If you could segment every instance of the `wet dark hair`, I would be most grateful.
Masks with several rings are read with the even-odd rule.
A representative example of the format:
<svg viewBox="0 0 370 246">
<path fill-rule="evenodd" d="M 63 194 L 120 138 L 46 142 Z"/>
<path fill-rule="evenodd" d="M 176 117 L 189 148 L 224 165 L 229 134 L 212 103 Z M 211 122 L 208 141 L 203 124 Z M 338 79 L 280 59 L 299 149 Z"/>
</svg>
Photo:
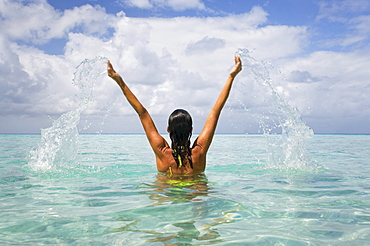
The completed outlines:
<svg viewBox="0 0 370 246">
<path fill-rule="evenodd" d="M 190 140 L 192 133 L 192 119 L 190 115 L 186 110 L 180 109 L 176 109 L 170 116 L 168 122 L 168 126 L 169 130 L 170 138 L 172 142 L 171 146 L 172 150 L 172 154 L 179 168 L 182 162 L 183 163 L 186 158 L 192 169 L 193 165 L 191 157 Z M 182 161 L 179 161 L 179 155 Z"/>
</svg>

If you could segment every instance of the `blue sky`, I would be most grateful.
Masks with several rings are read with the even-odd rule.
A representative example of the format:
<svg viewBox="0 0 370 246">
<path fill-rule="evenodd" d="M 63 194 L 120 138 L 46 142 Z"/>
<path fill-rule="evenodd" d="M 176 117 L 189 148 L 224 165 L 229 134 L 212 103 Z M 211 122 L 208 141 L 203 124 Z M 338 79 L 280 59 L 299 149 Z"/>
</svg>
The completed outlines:
<svg viewBox="0 0 370 246">
<path fill-rule="evenodd" d="M 254 6 L 262 6 L 269 15 L 268 21 L 264 25 L 302 25 L 315 26 L 315 20 L 319 10 L 318 5 L 312 1 L 300 0 L 262 1 L 258 0 L 250 1 L 235 1 L 230 0 L 204 1 L 206 9 L 201 9 L 193 8 L 181 10 L 175 10 L 168 6 L 161 6 L 153 1 L 153 7 L 149 8 L 141 8 L 123 1 L 97 1 L 93 0 L 89 1 L 84 0 L 74 1 L 67 1 L 51 0 L 47 2 L 58 10 L 62 11 L 86 4 L 96 5 L 97 4 L 105 8 L 106 12 L 111 14 L 115 14 L 120 11 L 125 12 L 126 16 L 133 17 L 144 18 L 153 17 L 170 18 L 182 16 L 202 17 L 213 16 L 224 16 L 232 14 L 241 14 L 247 12 Z M 55 39 L 45 44 L 38 46 L 42 49 L 51 54 L 62 54 L 65 40 Z M 331 31 L 333 27 L 330 27 L 324 32 Z"/>
<path fill-rule="evenodd" d="M 232 14 L 241 14 L 247 12 L 254 6 L 262 6 L 264 10 L 268 13 L 269 17 L 267 21 L 264 25 L 304 25 L 313 29 L 316 35 L 324 35 L 328 36 L 342 34 L 346 31 L 344 26 L 336 22 L 332 23 L 325 21 L 321 21 L 316 19 L 320 11 L 320 6 L 317 1 L 301 0 L 286 0 L 272 1 L 250 0 L 246 1 L 238 0 L 228 0 L 204 1 L 205 9 L 192 8 L 181 10 L 175 10 L 168 6 L 161 6 L 153 1 L 153 7 L 149 8 L 140 8 L 134 5 L 124 1 L 97 1 L 93 0 L 89 1 L 84 0 L 80 1 L 67 1 L 51 0 L 47 2 L 56 9 L 62 11 L 86 4 L 96 5 L 97 4 L 105 8 L 106 12 L 111 14 L 115 14 L 122 10 L 127 16 L 132 17 L 144 18 L 153 17 L 170 18 L 182 16 L 196 17 L 219 16 L 226 16 Z M 38 46 L 42 49 L 51 54 L 62 54 L 65 40 L 55 39 L 45 44 Z M 313 41 L 316 39 L 313 36 Z"/>
<path fill-rule="evenodd" d="M 195 131 L 199 130 L 221 87 L 232 64 L 232 56 L 238 48 L 249 49 L 257 60 L 268 61 L 281 71 L 285 79 L 274 81 L 273 87 L 286 100 L 300 111 L 303 119 L 316 133 L 370 133 L 370 69 L 370 44 L 370 2 L 366 0 L 337 0 L 333 1 L 319 0 L 244 1 L 226 0 L 140 0 L 88 1 L 30 0 L 26 1 L 0 0 L 0 66 L 0 108 L 0 133 L 36 133 L 48 126 L 62 114 L 77 107 L 78 101 L 75 96 L 79 92 L 72 82 L 74 72 L 77 65 L 86 58 L 90 59 L 99 55 L 108 57 L 152 114 L 160 130 L 164 132 L 168 114 L 177 107 L 187 108 L 198 121 Z M 269 92 L 254 83 L 248 76 L 248 71 L 243 71 L 224 112 L 217 132 L 261 132 L 257 118 L 269 115 L 274 109 Z M 122 97 L 118 87 L 106 78 L 93 89 L 97 92 L 95 100 L 83 113 L 83 121 L 90 127 L 85 127 L 87 132 L 142 132 L 132 109 Z M 241 104 L 247 109 L 241 110 Z"/>
</svg>

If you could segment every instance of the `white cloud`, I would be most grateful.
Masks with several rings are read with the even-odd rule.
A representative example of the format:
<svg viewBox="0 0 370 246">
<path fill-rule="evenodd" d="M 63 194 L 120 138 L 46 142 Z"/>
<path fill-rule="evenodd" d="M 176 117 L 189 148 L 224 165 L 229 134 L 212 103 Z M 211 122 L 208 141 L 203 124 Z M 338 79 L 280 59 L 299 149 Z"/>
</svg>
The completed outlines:
<svg viewBox="0 0 370 246">
<path fill-rule="evenodd" d="M 30 2 L 27 6 L 18 1 L 14 1 L 4 0 L 0 9 L 0 14 L 2 18 L 0 25 L 3 35 L 6 35 L 9 39 L 16 40 L 21 40 L 37 44 L 41 44 L 46 42 L 53 38 L 65 38 L 69 32 L 76 31 L 88 34 L 93 34 L 102 35 L 108 32 L 113 17 L 106 14 L 104 9 L 98 6 L 85 5 L 61 12 L 57 11 L 44 0 L 34 1 Z"/>
<path fill-rule="evenodd" d="M 343 41 L 343 45 L 346 46 L 360 43 L 361 42 L 367 43 L 369 39 L 370 35 L 370 15 L 361 15 L 363 16 L 354 17 L 348 22 L 349 28 L 352 31 L 348 33 Z"/>
<path fill-rule="evenodd" d="M 40 39 L 44 39 L 44 33 L 49 29 L 48 26 L 51 20 L 58 17 L 59 14 L 48 4 L 44 1 L 31 2 L 27 5 L 20 3 L 22 2 L 5 0 L 0 3 L 1 4 L 0 13 L 2 17 L 1 26 L 2 33 L 9 38 L 18 39 L 31 39 L 35 41 Z"/>
<path fill-rule="evenodd" d="M 4 31 L 1 36 L 0 55 L 1 61 L 0 66 L 1 76 L 0 81 L 2 89 L 0 102 L 2 110 L 1 115 L 26 115 L 30 116 L 41 115 L 58 115 L 75 106 L 76 102 L 75 96 L 77 89 L 71 83 L 75 66 L 87 56 L 75 56 L 71 49 L 67 49 L 65 56 L 57 56 L 47 55 L 42 51 L 30 46 L 16 44 L 15 41 L 21 40 L 38 44 L 46 42 L 53 38 L 67 37 L 68 32 L 81 25 L 80 32 L 85 33 L 85 44 L 89 43 L 88 39 L 95 39 L 88 34 L 102 33 L 110 26 L 109 21 L 116 17 L 107 15 L 102 8 L 87 5 L 60 13 L 56 11 L 44 1 L 33 1 L 25 5 L 17 1 L 2 1 L 1 14 L 3 18 L 0 25 Z"/>
<path fill-rule="evenodd" d="M 168 0 L 166 2 L 165 0 L 165 5 L 167 5 L 175 10 L 180 11 L 188 9 L 205 9 L 205 7 L 201 0 Z"/>
<path fill-rule="evenodd" d="M 206 36 L 201 40 L 194 42 L 189 43 L 186 48 L 185 51 L 185 53 L 190 55 L 194 54 L 198 54 L 209 53 L 221 48 L 223 48 L 225 45 L 225 41 L 224 39 L 216 38 L 210 38 Z"/>
<path fill-rule="evenodd" d="M 148 1 L 150 0 L 124 0 L 123 2 L 130 6 L 132 6 L 140 8 L 148 9 L 153 7 L 153 5 Z"/>
<path fill-rule="evenodd" d="M 0 5 L 2 19 L 0 25 L 3 31 L 0 35 L 0 101 L 2 122 L 8 116 L 9 122 L 14 122 L 14 115 L 47 118 L 48 114 L 54 117 L 76 107 L 79 103 L 75 96 L 80 90 L 71 84 L 76 65 L 87 58 L 91 59 L 99 55 L 109 58 L 133 91 L 159 122 L 165 122 L 168 115 L 174 108 L 187 108 L 195 118 L 199 129 L 219 93 L 233 64 L 233 55 L 238 48 L 248 48 L 257 59 L 272 60 L 288 78 L 274 83 L 276 91 L 300 109 L 305 117 L 315 124 L 326 117 L 331 122 L 347 117 L 358 119 L 369 116 L 369 66 L 368 51 L 363 49 L 355 52 L 346 53 L 318 51 L 303 57 L 301 53 L 309 42 L 308 28 L 304 26 L 266 25 L 268 13 L 260 7 L 254 7 L 247 13 L 220 17 L 130 18 L 121 13 L 114 15 L 107 14 L 103 8 L 86 5 L 61 12 L 54 9 L 44 1 L 34 1 L 26 6 L 22 2 L 2 1 Z M 241 125 L 252 120 L 251 114 L 264 113 L 273 110 L 270 93 L 246 76 L 247 64 L 235 84 L 233 94 L 224 113 Z M 115 82 L 105 76 L 94 88 L 95 102 L 83 112 L 92 116 L 108 114 L 112 117 L 125 117 L 121 122 L 134 114 Z M 51 39 L 62 37 L 67 40 L 63 55 L 57 56 L 46 54 L 30 44 L 47 42 Z M 200 1 L 153 1 L 134 2 L 154 7 L 165 6 L 173 8 L 203 8 Z M 352 24 L 360 34 L 368 35 L 366 15 L 352 19 Z M 122 129 L 122 125 L 116 118 L 111 125 L 116 132 Z M 103 63 L 98 72 L 102 73 L 106 68 Z M 19 45 L 18 40 L 26 41 L 27 45 Z M 27 16 L 28 21 L 24 21 L 19 15 Z M 32 131 L 38 131 L 36 122 L 33 127 Z M 229 127 L 223 131 L 233 131 Z M 357 37 L 353 34 L 348 39 Z M 158 128 L 164 130 L 165 126 Z"/>
<path fill-rule="evenodd" d="M 181 11 L 189 9 L 197 9 L 204 10 L 205 6 L 203 2 L 199 0 L 121 0 L 123 4 L 130 6 L 144 9 L 159 8 L 165 8 L 167 7 L 172 9 L 176 11 Z"/>
<path fill-rule="evenodd" d="M 367 35 L 370 33 L 370 15 L 364 15 L 356 17 L 351 20 L 351 24 L 353 24 L 353 28 L 359 32 L 359 33 Z"/>
<path fill-rule="evenodd" d="M 322 32 L 328 32 L 333 34 L 331 35 L 336 36 L 325 42 L 328 47 L 339 45 L 344 47 L 365 45 L 368 43 L 370 32 L 370 16 L 368 15 L 370 8 L 370 2 L 366 0 L 353 1 L 349 0 L 340 0 L 338 1 L 322 1 L 318 2 L 319 9 L 319 13 L 316 19 L 321 23 L 325 23 L 327 25 L 326 21 L 333 25 L 334 30 L 342 29 L 344 32 L 334 32 L 329 28 Z"/>
<path fill-rule="evenodd" d="M 284 70 L 287 74 L 290 70 L 294 74 L 297 68 L 301 69 L 306 72 L 300 73 L 302 82 L 309 79 L 311 83 L 289 83 L 296 82 L 291 76 L 287 78 L 288 82 L 286 88 L 292 91 L 293 96 L 292 101 L 297 103 L 302 111 L 308 116 L 314 118 L 326 118 L 335 121 L 339 121 L 348 117 L 357 117 L 366 114 L 370 117 L 369 107 L 370 103 L 370 99 L 368 96 L 370 92 L 370 83 L 368 79 L 370 73 L 367 68 L 370 64 L 370 60 L 368 55 L 355 52 L 349 53 L 327 52 L 315 52 L 307 57 L 299 58 L 293 60 L 288 63 Z"/>
<path fill-rule="evenodd" d="M 7 97 L 7 109 L 17 109 L 27 115 L 57 115 L 72 108 L 77 102 L 74 95 L 79 91 L 71 83 L 74 69 L 82 60 L 100 55 L 108 57 L 143 103 L 147 106 L 152 114 L 165 118 L 174 108 L 187 108 L 196 117 L 205 116 L 216 98 L 227 76 L 229 70 L 233 65 L 233 53 L 240 47 L 256 47 L 256 54 L 262 57 L 271 57 L 276 58 L 299 52 L 306 32 L 304 27 L 269 26 L 261 27 L 267 20 L 267 14 L 261 7 L 255 7 L 248 13 L 223 17 L 198 18 L 194 17 L 163 18 L 130 18 L 123 15 L 112 16 L 105 13 L 104 9 L 87 5 L 60 13 L 50 8 L 45 2 L 41 1 L 35 8 L 41 10 L 29 19 L 37 20 L 36 16 L 45 10 L 49 14 L 44 16 L 43 22 L 25 24 L 16 31 L 17 35 L 6 32 L 8 41 L 27 38 L 39 38 L 45 41 L 64 35 L 68 41 L 65 46 L 64 56 L 51 56 L 31 47 L 13 45 L 12 54 L 14 60 L 18 60 L 17 72 L 23 73 L 24 84 L 20 85 L 13 76 L 7 83 L 14 83 L 12 97 Z M 95 103 L 84 112 L 92 114 L 100 113 L 109 107 L 111 115 L 133 114 L 115 83 L 108 78 L 95 86 Z M 110 39 L 93 34 L 100 28 L 105 31 L 108 27 L 114 28 L 113 35 Z M 30 6 L 21 7 L 19 2 L 17 6 L 10 4 L 11 8 L 18 7 L 22 11 L 27 12 Z M 20 104 L 13 98 L 17 97 L 28 101 L 20 108 Z M 271 42 L 273 38 L 275 45 L 266 49 L 265 45 Z M 80 32 L 74 32 L 73 27 L 82 25 Z M 38 92 L 26 93 L 31 89 L 33 84 Z M 14 16 L 8 16 L 4 22 L 12 20 Z M 38 35 L 32 36 L 33 30 L 37 30 Z M 27 35 L 19 35 L 23 30 Z M 116 105 L 112 107 L 113 101 Z"/>
<path fill-rule="evenodd" d="M 293 70 L 288 75 L 287 80 L 290 81 L 298 83 L 309 83 L 316 82 L 320 80 L 321 79 L 313 76 L 307 71 Z"/>
<path fill-rule="evenodd" d="M 330 21 L 341 22 L 346 22 L 352 13 L 356 13 L 368 10 L 370 7 L 370 2 L 367 0 L 355 0 L 357 1 L 349 0 L 326 0 L 324 1 L 320 1 L 318 2 L 319 8 L 319 13 L 317 17 L 318 20 L 325 18 L 329 19 Z"/>
</svg>

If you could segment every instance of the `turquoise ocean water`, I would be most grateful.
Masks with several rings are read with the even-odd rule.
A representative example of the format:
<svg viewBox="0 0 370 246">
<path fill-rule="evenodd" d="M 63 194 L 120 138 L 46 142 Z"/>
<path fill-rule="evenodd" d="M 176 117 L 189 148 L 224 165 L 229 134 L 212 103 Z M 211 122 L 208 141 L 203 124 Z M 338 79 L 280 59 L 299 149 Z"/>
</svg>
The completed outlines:
<svg viewBox="0 0 370 246">
<path fill-rule="evenodd" d="M 0 245 L 222 245 L 367 245 L 370 240 L 370 200 L 369 135 L 316 135 L 307 142 L 307 153 L 310 163 L 296 168 L 279 162 L 271 163 L 269 142 L 282 136 L 278 135 L 267 138 L 263 135 L 216 135 L 210 151 L 206 172 L 200 176 L 175 178 L 164 177 L 156 171 L 153 155 L 144 135 L 79 135 L 76 140 L 78 152 L 70 161 L 56 156 L 54 161 L 48 165 L 39 165 L 31 161 L 30 149 L 40 143 L 41 135 L 0 135 Z"/>
<path fill-rule="evenodd" d="M 302 121 L 299 111 L 278 94 L 276 87 L 283 78 L 282 74 L 268 63 L 254 59 L 247 50 L 238 50 L 243 62 L 243 71 L 233 89 L 232 99 L 237 100 L 241 106 L 231 108 L 237 113 L 241 111 L 248 112 L 259 124 L 261 135 L 216 135 L 209 151 L 206 172 L 199 175 L 171 177 L 158 173 L 155 166 L 153 154 L 144 135 L 83 135 L 79 126 L 81 113 L 95 101 L 94 84 L 105 76 L 105 58 L 99 57 L 84 61 L 77 67 L 73 83 L 81 89 L 80 102 L 76 109 L 62 115 L 48 128 L 42 130 L 40 135 L 0 135 L 0 245 L 280 245 L 368 245 L 370 240 L 370 186 L 369 149 L 370 135 L 314 135 L 312 130 Z M 264 91 L 265 102 L 274 106 L 267 112 L 256 112 L 251 106 L 251 84 L 255 92 Z"/>
</svg>

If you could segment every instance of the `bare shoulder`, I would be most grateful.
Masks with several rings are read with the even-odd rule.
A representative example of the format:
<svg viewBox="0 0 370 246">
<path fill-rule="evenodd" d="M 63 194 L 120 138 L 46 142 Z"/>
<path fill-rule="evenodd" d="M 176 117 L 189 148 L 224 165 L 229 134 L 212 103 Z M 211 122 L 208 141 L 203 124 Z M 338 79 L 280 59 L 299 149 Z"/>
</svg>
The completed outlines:
<svg viewBox="0 0 370 246">
<path fill-rule="evenodd" d="M 194 171 L 198 172 L 202 172 L 205 170 L 206 164 L 206 153 L 202 147 L 201 145 L 193 145 L 192 152 L 192 159 Z"/>
<path fill-rule="evenodd" d="M 158 171 L 164 172 L 168 170 L 169 167 L 176 163 L 172 155 L 172 149 L 168 146 L 163 147 L 157 154 L 156 152 L 156 163 Z M 159 153 L 161 154 L 158 154 Z"/>
<path fill-rule="evenodd" d="M 172 149 L 168 146 L 166 146 L 159 151 L 160 154 L 156 154 L 156 160 L 157 170 L 161 172 L 168 172 L 170 166 L 171 168 L 172 166 L 172 171 L 175 172 L 186 172 L 177 168 L 177 165 L 175 160 L 172 154 Z M 202 172 L 205 170 L 206 164 L 206 154 L 201 145 L 194 143 L 193 147 L 191 150 L 192 155 L 191 156 L 193 164 L 193 170 L 190 172 Z M 186 170 L 187 173 L 190 170 Z"/>
<path fill-rule="evenodd" d="M 207 148 L 205 148 L 203 139 L 202 140 L 201 136 L 198 136 L 194 142 L 192 146 L 192 155 L 197 155 L 202 156 L 200 155 L 205 155 L 207 151 Z"/>
</svg>

